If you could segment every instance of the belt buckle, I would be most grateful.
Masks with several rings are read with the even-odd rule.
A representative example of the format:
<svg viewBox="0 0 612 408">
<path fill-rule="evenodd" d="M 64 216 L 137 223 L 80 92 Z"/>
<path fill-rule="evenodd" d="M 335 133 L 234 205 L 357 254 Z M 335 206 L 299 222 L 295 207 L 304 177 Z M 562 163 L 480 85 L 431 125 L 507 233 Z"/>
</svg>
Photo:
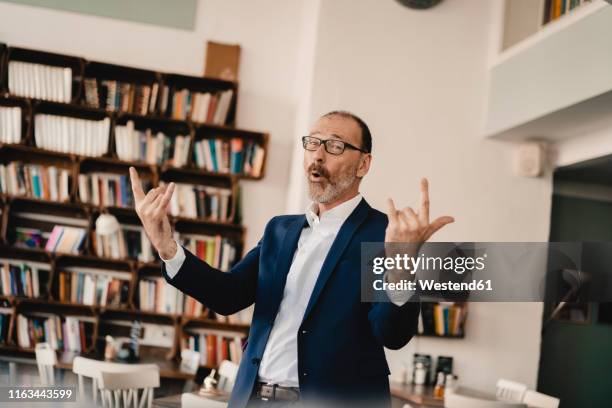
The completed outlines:
<svg viewBox="0 0 612 408">
<path fill-rule="evenodd" d="M 261 388 L 261 399 L 265 401 L 269 401 L 270 399 L 274 400 L 275 398 L 275 393 L 277 384 L 271 384 L 273 385 L 267 384 L 263 384 Z M 271 391 L 272 392 L 268 393 L 270 389 Z"/>
</svg>

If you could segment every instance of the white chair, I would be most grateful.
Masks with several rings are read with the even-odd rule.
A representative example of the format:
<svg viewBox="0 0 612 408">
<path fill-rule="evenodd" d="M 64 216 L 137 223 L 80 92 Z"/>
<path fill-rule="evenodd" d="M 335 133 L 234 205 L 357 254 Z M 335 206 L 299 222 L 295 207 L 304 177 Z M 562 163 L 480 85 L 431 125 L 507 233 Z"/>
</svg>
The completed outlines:
<svg viewBox="0 0 612 408">
<path fill-rule="evenodd" d="M 460 388 L 454 392 L 446 394 L 444 402 L 446 408 L 527 408 L 526 404 L 519 402 L 500 401 L 493 395 L 487 395 L 476 391 Z"/>
<path fill-rule="evenodd" d="M 559 399 L 554 397 L 531 390 L 527 390 L 524 397 L 523 402 L 530 408 L 558 408 L 560 401 Z"/>
<path fill-rule="evenodd" d="M 50 386 L 55 384 L 54 368 L 57 363 L 57 356 L 55 352 L 48 343 L 37 343 L 35 349 L 36 360 L 42 385 L 45 386 Z"/>
<path fill-rule="evenodd" d="M 504 379 L 499 379 L 496 385 L 496 395 L 498 399 L 502 401 L 513 402 L 522 402 L 524 398 L 525 393 L 528 388 L 526 384 L 516 382 Z"/>
<path fill-rule="evenodd" d="M 79 398 L 84 399 L 85 395 L 84 378 L 90 378 L 92 381 L 92 401 L 96 405 L 100 385 L 99 381 L 102 371 L 111 372 L 131 372 L 149 369 L 159 371 L 159 367 L 154 364 L 127 364 L 110 362 L 86 358 L 81 356 L 76 356 L 73 361 L 73 371 L 78 377 Z M 104 399 L 101 403 L 105 404 Z"/>
<path fill-rule="evenodd" d="M 159 370 L 156 366 L 156 369 L 144 368 L 136 371 L 114 372 L 102 371 L 99 382 L 103 405 L 109 408 L 145 408 L 143 407 L 151 408 L 153 399 L 153 390 L 160 386 L 160 377 Z"/>
</svg>

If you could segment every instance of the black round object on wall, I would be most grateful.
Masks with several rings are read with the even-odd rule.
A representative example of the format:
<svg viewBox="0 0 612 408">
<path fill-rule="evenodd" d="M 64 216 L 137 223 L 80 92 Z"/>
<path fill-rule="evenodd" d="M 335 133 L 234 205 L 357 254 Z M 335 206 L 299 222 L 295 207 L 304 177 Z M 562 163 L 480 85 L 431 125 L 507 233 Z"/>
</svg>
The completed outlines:
<svg viewBox="0 0 612 408">
<path fill-rule="evenodd" d="M 415 9 L 426 9 L 430 8 L 438 4 L 443 0 L 397 0 L 398 2 L 407 7 Z"/>
</svg>

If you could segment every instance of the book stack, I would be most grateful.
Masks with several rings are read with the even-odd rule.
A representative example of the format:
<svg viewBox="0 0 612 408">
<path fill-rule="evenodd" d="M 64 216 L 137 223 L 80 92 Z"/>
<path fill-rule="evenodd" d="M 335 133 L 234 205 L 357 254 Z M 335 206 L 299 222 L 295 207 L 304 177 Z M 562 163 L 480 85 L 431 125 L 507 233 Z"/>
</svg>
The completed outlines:
<svg viewBox="0 0 612 408">
<path fill-rule="evenodd" d="M 17 61 L 9 61 L 8 68 L 8 81 L 9 91 L 12 95 L 58 102 L 70 103 L 72 97 L 72 69 L 64 67 L 56 67 L 47 65 Z"/>
<path fill-rule="evenodd" d="M 139 283 L 139 304 L 140 310 L 147 311 L 153 311 L 159 313 L 183 314 L 185 303 L 185 295 L 177 289 L 167 283 L 164 278 L 142 278 Z"/>
<path fill-rule="evenodd" d="M 148 85 L 142 85 L 111 80 L 103 80 L 99 81 L 95 78 L 84 78 L 85 101 L 87 106 L 95 108 L 101 108 L 111 111 L 119 111 L 133 114 L 144 115 L 154 112 L 157 98 L 158 84 Z"/>
<path fill-rule="evenodd" d="M 222 333 L 215 331 L 202 330 L 198 330 L 193 333 L 185 333 L 181 340 L 181 350 L 188 349 L 200 353 L 200 365 L 210 367 L 215 367 L 224 360 L 229 360 L 239 365 L 243 352 L 242 348 L 245 341 L 244 337 L 231 333 Z"/>
<path fill-rule="evenodd" d="M 152 245 L 142 227 L 130 225 L 121 225 L 121 234 L 102 235 L 97 233 L 93 234 L 95 238 L 93 244 L 97 256 L 118 259 L 136 259 L 141 262 L 153 262 L 155 259 Z"/>
<path fill-rule="evenodd" d="M 544 16 L 543 25 L 549 22 L 557 19 L 563 15 L 567 14 L 570 11 L 583 4 L 592 1 L 590 0 L 546 0 L 544 3 Z"/>
<path fill-rule="evenodd" d="M 161 95 L 161 109 L 162 115 L 173 119 L 184 120 L 190 119 L 195 122 L 222 125 L 226 123 L 233 94 L 233 89 L 213 93 L 209 92 L 204 93 L 196 92 L 187 89 L 177 90 L 164 85 Z"/>
<path fill-rule="evenodd" d="M 21 141 L 22 131 L 22 111 L 20 107 L 0 106 L 0 142 L 5 143 L 18 143 Z"/>
<path fill-rule="evenodd" d="M 80 155 L 98 157 L 108 153 L 108 147 L 110 127 L 110 118 L 107 117 L 100 120 L 92 120 L 63 116 L 43 114 L 35 114 L 35 145 L 39 148 L 66 153 L 71 153 Z"/>
<path fill-rule="evenodd" d="M 13 314 L 7 313 L 0 313 L 0 343 L 4 344 L 8 342 L 9 338 L 9 326 L 12 315 Z"/>
<path fill-rule="evenodd" d="M 19 313 L 17 316 L 17 337 L 19 347 L 26 348 L 32 348 L 38 343 L 44 342 L 49 343 L 52 349 L 57 350 L 81 352 L 86 350 L 88 346 L 87 338 L 91 336 L 93 324 L 73 316 L 69 316 L 65 317 L 64 321 L 58 316 L 54 315 L 46 316 L 25 316 Z"/>
<path fill-rule="evenodd" d="M 7 164 L 0 164 L 0 192 L 6 194 L 63 202 L 69 200 L 69 191 L 71 178 L 69 169 L 55 167 L 37 164 L 29 164 L 18 162 L 11 162 Z"/>
<path fill-rule="evenodd" d="M 463 336 L 463 322 L 465 318 L 465 307 L 451 302 L 438 303 L 440 304 L 422 303 L 419 327 L 419 334 L 442 336 Z"/>
<path fill-rule="evenodd" d="M 180 236 L 181 244 L 192 253 L 210 265 L 223 271 L 229 271 L 231 267 L 236 259 L 236 247 L 229 239 L 218 235 L 213 236 L 199 235 L 183 235 Z"/>
<path fill-rule="evenodd" d="M 55 225 L 46 243 L 45 248 L 46 251 L 55 252 L 78 254 L 86 235 L 86 229 L 82 228 L 65 226 Z"/>
<path fill-rule="evenodd" d="M 80 201 L 98 206 L 111 207 L 133 207 L 134 205 L 131 183 L 128 175 L 122 174 L 99 172 L 85 173 L 78 174 L 78 191 Z M 150 189 L 150 183 L 144 183 L 143 188 Z"/>
<path fill-rule="evenodd" d="M 172 137 L 168 136 L 161 132 L 153 133 L 150 128 L 143 131 L 135 130 L 133 121 L 128 121 L 125 126 L 115 126 L 115 139 L 116 149 L 119 159 L 127 161 L 141 161 L 151 164 L 168 164 L 174 167 L 181 167 L 187 164 L 188 156 L 191 140 L 191 136 L 176 135 Z"/>
<path fill-rule="evenodd" d="M 32 266 L 26 263 L 19 263 L 3 262 L 0 267 L 0 283 L 1 289 L 0 293 L 4 296 L 19 296 L 32 298 L 36 298 L 40 297 L 45 288 L 45 283 L 49 275 L 49 270 L 40 269 Z M 41 276 L 43 279 L 41 286 Z"/>
<path fill-rule="evenodd" d="M 171 200 L 170 211 L 173 216 L 177 216 L 189 218 L 200 218 L 223 222 L 230 221 L 231 211 L 231 189 L 227 188 L 194 185 L 190 184 L 177 183 Z M 166 184 L 160 182 L 160 186 Z"/>
<path fill-rule="evenodd" d="M 217 172 L 246 175 L 257 177 L 261 175 L 265 152 L 263 147 L 253 141 L 246 142 L 242 139 L 238 138 L 233 138 L 230 140 L 218 138 L 216 139 L 204 139 L 199 141 L 194 144 L 194 159 L 197 167 L 204 169 L 211 172 Z"/>
<path fill-rule="evenodd" d="M 119 307 L 126 305 L 129 286 L 130 273 L 125 273 L 126 276 L 100 273 L 70 272 L 63 271 L 59 273 L 58 285 L 59 301 L 87 305 L 94 305 L 108 307 Z"/>
</svg>

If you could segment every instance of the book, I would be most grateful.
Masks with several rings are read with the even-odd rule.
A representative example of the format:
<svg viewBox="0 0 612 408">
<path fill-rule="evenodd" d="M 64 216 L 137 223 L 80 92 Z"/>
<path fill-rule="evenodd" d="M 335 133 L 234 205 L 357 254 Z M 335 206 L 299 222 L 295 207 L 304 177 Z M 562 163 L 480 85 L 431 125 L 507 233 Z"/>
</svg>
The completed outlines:
<svg viewBox="0 0 612 408">
<path fill-rule="evenodd" d="M 71 173 L 70 169 L 47 166 L 39 164 L 31 164 L 15 161 L 5 164 L 0 164 L 0 192 L 6 194 L 17 196 L 22 196 L 53 201 L 67 202 L 70 198 L 69 193 L 71 178 Z"/>
<path fill-rule="evenodd" d="M 214 221 L 229 222 L 231 215 L 232 194 L 231 189 L 218 187 L 204 186 L 181 183 L 177 183 L 170 202 L 170 211 L 171 215 L 189 218 L 195 218 L 208 219 Z M 161 181 L 160 185 L 166 184 Z"/>
<path fill-rule="evenodd" d="M 180 342 L 181 350 L 188 349 L 200 353 L 200 359 L 199 363 L 201 366 L 214 367 L 218 366 L 223 360 L 228 360 L 239 365 L 243 355 L 242 349 L 246 339 L 242 334 L 225 331 L 202 329 L 194 329 L 184 333 Z"/>
<path fill-rule="evenodd" d="M 72 69 L 67 67 L 59 67 L 20 61 L 11 60 L 8 64 L 8 84 L 10 94 L 18 96 L 57 102 L 69 103 L 72 98 Z"/>
<path fill-rule="evenodd" d="M 261 175 L 265 154 L 265 149 L 259 144 L 253 141 L 246 141 L 240 138 L 233 138 L 229 139 L 219 138 L 213 139 L 203 139 L 194 143 L 194 151 L 193 156 L 196 166 L 211 172 L 215 172 L 246 175 L 256 177 Z"/>
<path fill-rule="evenodd" d="M 100 120 L 92 120 L 56 115 L 52 115 L 39 113 L 34 116 L 34 124 L 35 130 L 34 135 L 35 145 L 40 148 L 48 150 L 96 157 L 104 155 L 108 152 L 108 145 L 110 129 L 110 118 L 106 117 Z"/>
<path fill-rule="evenodd" d="M 50 271 L 50 267 L 46 268 L 40 268 L 24 262 L 2 262 L 0 265 L 0 294 L 7 296 L 15 296 L 33 298 L 37 298 L 45 295 L 46 283 L 48 282 Z"/>
<path fill-rule="evenodd" d="M 0 106 L 0 142 L 5 143 L 20 143 L 22 136 L 22 110 L 20 107 Z"/>
</svg>

